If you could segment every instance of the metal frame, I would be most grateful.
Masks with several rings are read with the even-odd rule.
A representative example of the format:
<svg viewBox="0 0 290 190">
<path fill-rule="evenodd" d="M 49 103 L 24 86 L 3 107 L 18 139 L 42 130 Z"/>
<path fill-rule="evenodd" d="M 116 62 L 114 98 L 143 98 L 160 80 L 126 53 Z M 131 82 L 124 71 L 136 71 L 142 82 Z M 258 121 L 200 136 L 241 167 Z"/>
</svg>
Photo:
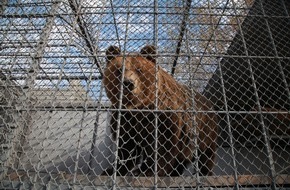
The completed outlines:
<svg viewBox="0 0 290 190">
<path fill-rule="evenodd" d="M 258 77 L 252 59 L 273 59 L 277 62 L 284 92 L 284 96 L 289 97 L 281 107 L 288 105 L 290 101 L 289 78 L 289 69 L 290 55 L 286 53 L 281 55 L 269 19 L 280 18 L 289 19 L 288 2 L 282 0 L 278 1 L 285 11 L 279 15 L 267 15 L 270 3 L 263 0 L 248 1 L 262 12 L 250 15 L 246 14 L 250 9 L 243 0 L 236 1 L 232 0 L 221 3 L 217 1 L 205 0 L 206 6 L 200 6 L 197 1 L 187 0 L 178 2 L 170 1 L 164 4 L 157 0 L 148 4 L 135 5 L 133 0 L 126 1 L 124 5 L 112 0 L 93 5 L 87 0 L 48 1 L 36 3 L 26 3 L 21 1 L 13 3 L 6 0 L 0 3 L 0 19 L 8 25 L 0 24 L 0 63 L 0 91 L 1 98 L 8 104 L 0 104 L 0 133 L 5 139 L 5 144 L 1 144 L 0 153 L 4 153 L 0 165 L 0 188 L 44 188 L 53 189 L 59 185 L 70 188 L 92 188 L 99 187 L 116 189 L 129 187 L 148 188 L 202 188 L 206 187 L 243 189 L 249 187 L 270 189 L 287 188 L 290 184 L 290 175 L 284 172 L 280 173 L 278 167 L 288 167 L 278 162 L 271 134 L 271 126 L 286 125 L 290 123 L 289 109 L 264 109 L 260 95 Z M 103 130 L 104 113 L 118 110 L 118 132 L 120 128 L 121 111 L 130 111 L 123 109 L 121 103 L 116 110 L 109 107 L 109 103 L 104 94 L 103 86 L 98 83 L 102 78 L 105 65 L 105 43 L 116 43 L 123 51 L 124 55 L 142 46 L 137 41 L 147 44 L 151 43 L 158 47 L 158 58 L 157 65 L 171 72 L 174 77 L 182 82 L 189 81 L 191 88 L 203 80 L 207 85 L 202 88 L 204 94 L 215 103 L 216 110 L 209 111 L 197 110 L 186 110 L 193 113 L 217 113 L 221 118 L 220 126 L 224 126 L 219 142 L 229 145 L 229 167 L 219 176 L 201 176 L 197 173 L 178 177 L 158 177 L 156 163 L 154 167 L 155 175 L 151 177 L 120 177 L 115 170 L 113 176 L 101 176 L 94 170 L 101 135 L 106 136 Z M 33 124 L 39 122 L 34 118 L 37 111 L 48 115 L 54 112 L 79 113 L 75 123 L 79 128 L 75 129 L 76 143 L 75 159 L 71 173 L 56 169 L 49 171 L 41 161 L 29 169 L 21 159 L 26 153 L 25 145 L 36 139 L 29 139 Z M 237 158 L 241 153 L 238 146 L 248 149 L 237 142 L 235 125 L 242 125 L 241 120 L 235 121 L 236 114 L 246 120 L 248 116 L 258 120 L 257 127 L 261 134 L 265 159 L 257 158 L 268 167 L 268 171 L 257 174 L 249 170 L 249 174 L 240 173 L 240 164 Z M 257 106 L 257 110 L 233 110 L 228 90 L 228 71 L 224 67 L 224 62 L 227 58 L 246 60 L 246 68 L 249 73 L 250 85 L 253 89 L 254 101 Z M 264 55 L 254 55 L 249 52 L 248 43 L 244 33 L 243 22 L 248 17 L 254 17 L 264 21 L 274 54 Z M 237 38 L 223 37 L 218 31 L 231 26 L 238 29 L 231 34 L 241 37 L 242 54 L 233 54 L 229 53 L 232 40 Z M 43 132 L 46 139 L 40 142 L 42 149 L 35 149 L 36 155 L 42 158 L 47 156 L 45 147 L 50 134 L 55 132 L 50 127 L 50 119 L 43 122 Z M 148 35 L 131 37 L 132 26 L 140 24 L 144 27 L 144 23 L 153 31 Z M 208 38 L 201 35 L 191 36 L 195 26 L 212 28 Z M 289 135 L 287 130 L 279 137 L 286 145 L 286 150 L 290 149 Z M 92 27 L 108 26 L 103 35 L 93 33 Z M 220 82 L 218 91 L 221 95 L 208 95 L 215 89 L 216 79 Z M 158 100 L 156 100 L 154 110 L 142 110 L 157 114 L 164 111 L 157 108 Z M 279 124 L 269 120 L 268 116 L 282 118 Z M 93 124 L 87 124 L 89 113 L 94 113 Z M 137 16 L 147 16 L 143 23 L 133 19 Z M 86 130 L 89 125 L 92 134 L 87 142 Z M 157 150 L 158 131 L 156 126 L 155 131 L 155 149 Z M 227 52 L 218 48 L 219 44 L 227 44 Z M 89 143 L 86 155 L 83 155 L 84 143 Z M 62 27 L 68 25 L 64 30 L 55 30 L 62 21 Z M 86 169 L 82 169 L 78 163 L 87 162 Z M 118 147 L 112 153 L 114 157 L 118 157 Z M 43 90 L 40 97 L 35 96 L 37 90 Z M 198 21 L 199 16 L 207 18 L 205 22 Z M 214 43 L 214 53 L 208 53 L 210 48 Z M 62 102 L 57 99 L 57 95 L 67 99 Z M 224 19 L 233 19 L 233 23 L 225 23 Z M 215 67 L 216 71 L 206 71 L 211 66 Z M 167 37 L 163 33 L 165 28 L 169 30 Z M 109 15 L 111 19 L 103 20 L 101 18 Z M 164 20 L 165 16 L 178 19 Z M 165 110 L 175 112 L 182 112 L 185 110 Z M 34 7 L 34 12 L 28 9 L 29 5 Z M 186 66 L 191 70 L 195 73 L 188 73 Z M 192 166 L 198 169 L 198 161 Z M 71 35 L 71 39 L 67 40 L 67 33 Z M 11 114 L 14 119 L 6 119 Z M 210 13 L 201 13 L 207 9 Z M 54 160 L 50 160 L 57 169 Z M 158 119 L 153 122 L 158 126 Z M 251 120 L 247 125 L 254 125 Z M 74 80 L 81 81 L 75 85 Z M 281 156 L 287 152 L 282 150 Z M 215 25 L 214 17 L 218 18 Z M 136 26 L 136 31 L 142 30 Z M 157 161 L 157 151 L 154 156 Z M 121 20 L 122 15 L 126 20 Z M 65 39 L 70 42 L 65 44 Z M 129 110 L 133 112 L 141 110 Z M 286 164 L 290 161 L 286 158 Z M 174 25 L 175 29 L 169 28 Z M 57 151 L 58 147 L 52 148 Z M 90 18 L 95 17 L 96 21 Z M 246 139 L 251 143 L 251 139 Z"/>
</svg>

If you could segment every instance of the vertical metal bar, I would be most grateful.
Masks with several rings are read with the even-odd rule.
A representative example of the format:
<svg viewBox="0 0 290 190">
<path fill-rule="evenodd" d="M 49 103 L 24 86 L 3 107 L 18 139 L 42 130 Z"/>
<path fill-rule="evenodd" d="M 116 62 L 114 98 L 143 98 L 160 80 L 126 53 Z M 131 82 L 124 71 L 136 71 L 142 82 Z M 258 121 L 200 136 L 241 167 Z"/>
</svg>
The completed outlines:
<svg viewBox="0 0 290 190">
<path fill-rule="evenodd" d="M 235 184 L 234 189 L 237 190 L 239 189 L 238 180 L 238 176 L 236 160 L 235 154 L 234 141 L 233 134 L 231 128 L 229 112 L 227 100 L 225 88 L 223 77 L 222 66 L 221 68 L 220 60 L 218 60 L 218 65 L 220 76 L 221 83 L 223 95 L 223 99 L 225 107 L 226 115 L 227 128 L 229 136 L 230 144 L 230 148 L 232 160 L 233 165 L 234 175 Z"/>
<path fill-rule="evenodd" d="M 116 139 L 116 146 L 114 166 L 113 181 L 113 185 L 112 190 L 115 190 L 116 188 L 117 169 L 118 159 L 118 152 L 119 146 L 118 148 L 119 142 L 120 131 L 121 119 L 122 99 L 123 97 L 123 87 L 125 86 L 121 85 L 119 101 L 118 110 L 117 124 Z M 125 37 L 123 54 L 122 67 L 122 71 L 121 84 L 123 84 L 124 80 L 125 66 L 125 59 L 126 49 L 128 37 L 128 31 L 130 12 L 130 0 L 128 2 L 127 9 L 126 26 L 125 33 Z"/>
<path fill-rule="evenodd" d="M 94 125 L 94 129 L 93 133 L 92 142 L 90 150 L 89 167 L 89 174 L 93 174 L 94 170 L 93 169 L 94 159 L 96 156 L 95 154 L 96 144 L 98 132 L 99 121 L 101 113 L 100 108 L 101 110 L 101 102 L 102 100 L 104 87 L 100 79 L 97 79 L 97 81 L 100 81 L 100 84 L 98 101 L 96 113 L 96 116 Z M 96 41 L 95 44 L 98 44 L 100 39 L 100 34 L 99 34 L 101 29 L 99 29 L 97 36 L 98 36 Z M 91 72 L 89 79 L 90 83 L 93 79 L 93 71 L 91 66 Z M 99 18 L 100 21 L 99 24 L 101 23 L 102 17 L 101 15 Z M 112 11 L 114 14 L 114 10 L 112 6 Z M 114 17 L 114 21 L 115 21 L 115 17 L 113 16 Z M 117 28 L 116 26 L 115 24 L 115 28 Z M 111 3 L 113 2 L 111 1 L 110 1 Z M 97 56 L 97 55 L 98 54 L 94 55 Z M 90 89 L 90 87 L 87 88 Z M 117 29 L 116 32 L 117 34 Z M 117 35 L 118 37 L 118 34 Z"/>
<path fill-rule="evenodd" d="M 249 56 L 249 55 L 246 42 L 244 36 L 243 32 L 239 18 L 236 18 L 237 20 L 238 25 L 239 29 L 242 39 L 243 45 L 245 52 L 247 58 L 248 68 L 250 72 L 250 76 L 254 90 L 254 95 L 256 99 L 256 103 L 258 107 L 258 110 L 260 123 L 262 127 L 262 132 L 263 138 L 265 142 L 266 153 L 267 153 L 269 159 L 268 160 L 270 169 L 269 169 L 271 180 L 272 178 L 272 189 L 275 190 L 276 190 L 276 185 L 275 178 L 276 174 L 275 173 L 274 162 L 270 144 L 269 135 L 268 130 L 265 125 L 263 116 L 261 112 L 262 112 L 261 104 L 260 103 L 259 96 L 258 92 L 255 78 L 254 73 Z M 236 7 L 235 5 L 235 1 L 233 0 L 231 0 L 234 8 L 235 14 L 237 15 Z"/>
<path fill-rule="evenodd" d="M 202 55 L 201 58 L 200 58 L 196 68 L 195 71 L 197 71 L 203 60 L 203 59 L 205 56 L 206 51 L 208 47 L 209 46 L 215 32 L 220 25 L 221 20 L 222 18 L 225 14 L 224 13 L 226 9 L 227 11 L 227 6 L 229 2 L 229 0 L 227 0 L 224 6 L 220 17 L 219 18 L 219 19 L 216 25 L 215 26 L 214 28 L 213 26 L 213 33 L 212 33 L 207 41 L 206 45 L 203 52 L 202 51 Z M 211 3 L 213 2 L 209 2 L 207 3 Z"/>
<path fill-rule="evenodd" d="M 34 179 L 34 186 L 36 182 L 37 184 L 37 176 L 39 175 L 40 171 L 41 164 L 44 162 L 41 162 L 42 158 L 43 158 L 43 154 L 45 145 L 45 141 L 48 139 L 44 138 L 46 139 L 41 142 L 42 147 L 41 148 L 43 149 L 40 149 L 39 157 L 39 161 L 37 165 L 37 168 L 36 173 L 38 174 L 35 174 Z M 44 137 L 48 137 L 47 136 L 49 129 L 49 119 L 47 119 L 44 123 L 46 126 L 44 130 Z"/>
<path fill-rule="evenodd" d="M 268 21 L 268 17 L 266 17 L 267 15 L 265 13 L 264 7 L 262 3 L 261 4 L 261 0 L 260 2 L 259 0 L 260 4 L 264 18 L 264 19 L 266 23 L 267 29 L 269 33 L 271 41 L 271 45 L 272 44 L 275 55 L 275 57 L 277 57 L 278 66 L 282 76 L 282 80 L 284 84 L 285 89 L 287 93 L 288 98 L 290 101 L 290 91 L 288 86 L 287 83 L 284 71 L 283 70 L 283 69 L 280 59 L 278 58 L 279 56 L 276 46 L 271 29 Z M 280 0 L 284 3 L 282 3 L 285 8 L 285 6 L 284 1 L 282 0 Z M 286 8 L 285 9 L 286 14 L 288 14 L 288 12 Z"/>
<path fill-rule="evenodd" d="M 197 189 L 199 188 L 201 184 L 199 172 L 199 164 L 198 141 L 199 135 L 197 129 L 198 126 L 196 118 L 197 112 L 196 108 L 197 108 L 195 100 L 196 93 L 194 89 L 193 91 L 194 83 L 194 78 L 193 74 L 194 74 L 192 66 L 191 68 L 191 63 L 192 57 L 190 52 L 191 52 L 189 45 L 189 43 L 188 43 L 190 38 L 188 38 L 188 31 L 186 28 L 186 35 L 185 43 L 188 55 L 189 71 L 190 75 L 189 76 L 189 86 L 191 91 L 192 99 L 192 105 L 194 129 L 193 128 L 194 138 L 194 145 L 195 151 L 194 149 L 195 159 L 195 167 L 196 175 L 195 173 L 197 183 L 196 188 Z"/>
<path fill-rule="evenodd" d="M 29 100 L 31 97 L 31 91 L 30 91 L 34 86 L 34 82 L 35 84 L 36 77 L 40 69 L 40 64 L 42 57 L 44 53 L 44 50 L 48 42 L 48 39 L 51 31 L 54 24 L 54 17 L 48 17 L 46 21 L 46 23 L 41 32 L 35 55 L 34 55 L 32 63 L 30 68 L 28 72 L 27 80 L 25 82 L 25 88 L 27 91 L 27 95 Z M 58 7 L 58 3 L 53 3 L 52 7 L 51 8 L 51 13 L 53 16 L 56 12 Z"/>
<path fill-rule="evenodd" d="M 157 47 L 158 45 L 158 0 L 154 0 L 154 22 L 153 26 L 154 34 L 153 33 L 154 37 L 153 35 L 154 46 Z"/>
<path fill-rule="evenodd" d="M 96 146 L 97 136 L 98 129 L 99 123 L 99 119 L 101 114 L 100 113 L 101 103 L 103 88 L 104 88 L 103 85 L 100 85 L 100 90 L 99 94 L 97 110 L 96 117 L 94 125 L 94 129 L 93 133 L 92 142 L 90 150 L 89 167 L 90 172 L 88 173 L 93 174 L 93 160 L 96 155 L 95 156 L 95 151 L 94 151 Z"/>
<path fill-rule="evenodd" d="M 110 0 L 110 4 L 113 18 L 115 31 L 116 32 L 116 36 L 118 41 L 119 48 L 121 48 L 120 39 L 118 31 L 116 19 L 115 14 L 113 2 L 114 1 Z"/>
<path fill-rule="evenodd" d="M 69 4 L 76 17 L 76 21 L 80 29 L 87 47 L 89 48 L 90 52 L 93 56 L 93 60 L 94 62 L 97 66 L 99 70 L 101 77 L 103 74 L 103 72 L 101 67 L 97 59 L 95 49 L 92 43 L 90 35 L 81 16 L 80 12 L 81 10 L 81 3 L 78 5 L 76 0 L 69 0 Z M 81 148 L 81 141 L 83 138 L 83 134 L 84 120 L 86 116 L 87 112 L 88 96 L 88 87 L 86 90 L 86 96 L 84 104 L 84 109 L 82 113 L 80 124 L 79 135 L 77 143 L 77 151 L 75 165 L 74 170 L 73 185 L 76 184 L 79 160 L 80 160 Z M 91 72 L 90 79 L 92 74 Z M 82 83 L 78 84 L 81 85 L 81 84 Z"/>
<path fill-rule="evenodd" d="M 158 85 L 159 81 L 158 76 L 158 63 L 157 58 L 156 56 L 155 75 L 155 80 L 156 78 L 155 85 L 156 90 L 155 93 L 155 108 L 154 108 L 156 112 L 154 113 L 155 119 L 155 124 L 154 122 L 155 127 L 154 134 L 154 162 L 155 160 L 154 167 L 154 185 L 153 189 L 157 189 L 158 187 L 158 112 L 157 114 L 158 108 Z M 156 48 L 156 55 L 158 55 L 158 50 L 157 46 L 158 42 L 158 0 L 154 0 L 154 26 L 153 24 L 154 34 L 153 38 L 154 40 L 154 44 Z"/>
<path fill-rule="evenodd" d="M 48 39 L 51 31 L 54 24 L 54 17 L 48 17 L 44 26 L 41 32 L 35 55 L 34 56 L 31 66 L 28 72 L 28 76 L 25 82 L 24 91 L 26 91 L 27 92 L 23 95 L 26 96 L 26 101 L 25 103 L 27 115 L 25 116 L 27 117 L 28 131 L 31 126 L 32 118 L 31 120 L 31 115 L 32 113 L 30 109 L 31 107 L 32 93 L 31 93 L 34 88 L 35 81 L 40 69 L 40 65 L 42 57 L 44 53 L 44 50 L 48 42 Z M 59 4 L 57 3 L 53 3 L 51 7 L 51 10 L 50 12 L 53 16 L 56 12 Z M 40 161 L 37 165 L 37 171 L 35 172 L 39 173 L 40 165 Z M 37 180 L 37 173 L 34 177 L 34 181 L 36 184 Z M 41 149 L 40 154 L 40 159 L 43 152 Z"/>
<path fill-rule="evenodd" d="M 284 9 L 286 16 L 289 17 L 289 13 L 286 7 L 285 2 L 284 0 L 281 0 L 281 3 Z"/>
<path fill-rule="evenodd" d="M 272 46 L 275 53 L 276 58 L 277 57 L 279 56 L 278 53 L 271 29 L 267 18 L 265 12 L 263 4 L 260 0 L 259 2 L 262 10 L 263 15 L 270 37 Z M 272 184 L 272 189 L 276 189 L 276 181 L 275 183 L 276 172 L 273 159 L 272 152 L 271 153 L 268 158 L 269 158 L 270 167 L 272 180 L 273 180 L 271 186 Z M 281 65 L 280 59 L 277 59 L 280 72 L 281 72 L 283 82 L 285 86 L 284 86 L 286 90 L 288 98 L 289 100 L 290 98 L 290 94 L 286 79 L 285 74 L 283 70 L 282 63 Z M 269 141 L 266 143 L 269 144 L 268 146 L 270 146 L 269 134 L 268 130 L 265 127 L 265 131 L 263 128 L 263 133 L 265 141 Z M 287 9 L 285 9 L 286 11 L 286 13 L 288 13 Z M 284 2 L 283 5 L 285 6 Z M 264 135 L 266 134 L 267 136 Z M 269 138 L 267 138 L 268 136 Z"/>
<path fill-rule="evenodd" d="M 89 169 L 88 173 L 92 174 L 93 173 L 92 171 L 93 165 L 94 151 L 96 144 L 97 133 L 99 120 L 100 111 L 101 103 L 102 93 L 103 87 L 104 86 L 100 85 L 100 89 L 98 103 L 95 123 L 94 124 L 94 129 L 93 133 L 92 142 L 89 155 L 90 155 L 89 158 L 88 171 Z M 92 75 L 93 75 L 92 68 L 93 65 L 91 65 L 91 73 L 90 71 L 89 81 L 86 80 L 87 84 L 86 95 L 87 101 L 89 98 L 89 89 L 91 89 Z"/>
<path fill-rule="evenodd" d="M 0 15 L 3 15 L 6 7 L 7 5 L 8 0 L 2 0 L 2 2 L 0 4 Z"/>
<path fill-rule="evenodd" d="M 222 60 L 218 59 L 217 58 L 218 66 L 218 70 L 220 74 L 221 86 L 222 87 L 223 99 L 225 107 L 226 115 L 227 129 L 228 131 L 231 155 L 233 167 L 234 177 L 235 183 L 234 190 L 239 190 L 238 177 L 237 165 L 236 161 L 234 143 L 234 139 L 231 127 L 230 120 L 228 105 L 226 94 L 226 92 L 224 82 L 222 69 L 220 61 Z M 218 26 L 218 25 L 214 27 L 213 25 L 214 23 L 212 19 L 211 19 L 213 30 L 213 32 L 210 39 L 214 38 L 214 44 L 215 52 L 218 52 L 217 45 L 216 47 L 217 42 L 216 37 L 216 30 Z M 226 3 L 225 7 L 223 9 L 223 14 L 224 12 L 229 1 L 229 0 Z M 220 22 L 221 18 L 221 16 L 219 20 L 218 24 Z M 211 6 L 210 9 L 211 11 Z"/>
<path fill-rule="evenodd" d="M 17 111 L 16 107 L 18 106 L 22 106 L 25 111 L 26 106 L 28 106 L 29 102 L 28 103 L 25 96 L 26 88 L 26 84 L 23 89 L 17 89 L 18 95 L 18 101 L 15 102 L 16 104 L 13 109 L 18 113 L 13 116 L 20 118 L 18 119 L 14 118 L 15 122 L 14 125 L 15 128 L 12 133 L 12 138 L 11 140 L 12 144 L 7 157 L 10 160 L 6 161 L 7 165 L 12 165 L 8 163 L 13 163 L 14 168 L 18 168 L 20 164 L 21 160 L 18 158 L 20 157 L 22 153 L 21 148 L 22 150 L 22 142 L 25 142 L 25 133 L 27 132 L 29 124 L 25 123 L 22 122 L 29 119 L 28 118 L 24 111 Z M 16 81 L 12 81 L 14 80 L 13 74 L 9 73 L 5 73 L 1 71 L 0 72 L 0 76 L 1 80 L 5 80 L 6 84 L 10 86 L 15 88 L 15 87 L 19 87 L 19 84 L 16 84 Z M 14 63 L 17 63 L 17 55 L 21 54 L 21 48 L 16 48 L 15 52 L 14 53 L 11 57 L 11 65 L 8 70 L 12 70 Z M 7 4 L 8 0 L 4 0 L 1 7 L 3 12 L 1 13 L 4 14 Z M 9 30 L 8 30 L 4 32 L 1 34 L 6 37 L 9 32 Z M 4 173 L 0 174 L 0 178 L 1 180 L 1 176 L 5 176 L 6 171 L 8 170 L 6 168 Z M 11 24 L 5 26 L 7 29 L 11 29 Z M 25 39 L 25 38 L 20 32 L 21 39 Z M 24 79 L 27 80 L 26 76 Z M 27 83 L 26 80 L 25 83 Z M 22 127 L 19 126 L 24 126 Z"/>
<path fill-rule="evenodd" d="M 94 64 L 96 64 L 99 70 L 101 76 L 103 76 L 103 71 L 99 61 L 98 60 L 96 54 L 96 50 L 94 45 L 92 41 L 92 38 L 86 26 L 86 24 L 82 17 L 81 13 L 80 12 L 82 7 L 78 4 L 76 0 L 68 0 L 69 5 L 75 15 L 77 24 L 78 24 L 80 31 L 82 35 L 81 37 L 84 39 L 85 43 L 89 50 L 91 55 L 93 55 L 93 60 Z"/>
<path fill-rule="evenodd" d="M 175 55 L 175 59 L 174 59 L 172 68 L 171 73 L 172 77 L 173 76 L 175 71 L 178 59 L 180 52 L 183 39 L 184 33 L 186 28 L 187 20 L 188 22 L 189 13 L 191 5 L 191 0 L 186 0 L 185 10 L 184 13 L 183 18 L 181 24 L 180 32 L 179 34 L 177 46 Z"/>
<path fill-rule="evenodd" d="M 82 114 L 80 124 L 79 135 L 77 143 L 77 151 L 75 164 L 74 171 L 74 175 L 72 185 L 76 184 L 77 177 L 77 173 L 79 161 L 80 156 L 81 142 L 83 135 L 83 125 L 86 112 L 87 103 L 87 99 L 85 102 L 85 107 L 83 111 L 82 110 Z"/>
</svg>

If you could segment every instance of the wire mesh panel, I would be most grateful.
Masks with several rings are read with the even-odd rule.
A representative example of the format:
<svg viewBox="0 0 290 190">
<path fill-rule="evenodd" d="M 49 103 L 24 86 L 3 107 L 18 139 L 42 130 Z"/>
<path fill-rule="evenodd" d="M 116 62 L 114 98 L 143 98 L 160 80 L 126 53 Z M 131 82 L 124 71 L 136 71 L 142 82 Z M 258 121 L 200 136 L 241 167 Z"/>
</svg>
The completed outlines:
<svg viewBox="0 0 290 190">
<path fill-rule="evenodd" d="M 290 3 L 286 0 L 269 1 L 263 0 L 200 0 L 166 1 L 162 0 L 146 1 L 129 0 L 125 1 L 51 0 L 43 1 L 5 0 L 0 2 L 0 143 L 0 189 L 7 189 L 192 189 L 196 188 L 245 189 L 290 189 L 290 49 Z"/>
</svg>

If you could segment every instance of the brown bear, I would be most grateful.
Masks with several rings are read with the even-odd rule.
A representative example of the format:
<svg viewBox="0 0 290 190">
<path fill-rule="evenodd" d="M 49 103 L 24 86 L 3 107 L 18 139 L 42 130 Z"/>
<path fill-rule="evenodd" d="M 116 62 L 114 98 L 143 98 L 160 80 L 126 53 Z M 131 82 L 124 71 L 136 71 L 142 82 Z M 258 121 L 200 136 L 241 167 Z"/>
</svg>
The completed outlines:
<svg viewBox="0 0 290 190">
<path fill-rule="evenodd" d="M 116 170 L 118 175 L 135 175 L 152 176 L 157 172 L 158 176 L 176 176 L 181 175 L 189 163 L 197 159 L 199 160 L 199 171 L 201 175 L 211 175 L 215 157 L 217 133 L 216 117 L 214 112 L 205 112 L 212 110 L 212 105 L 206 98 L 197 92 L 189 90 L 186 86 L 180 84 L 169 74 L 158 65 L 156 63 L 156 48 L 153 46 L 146 46 L 141 49 L 140 53 L 123 55 L 118 47 L 111 46 L 106 50 L 107 64 L 104 72 L 103 83 L 106 89 L 106 93 L 112 104 L 112 117 L 110 123 L 110 127 L 113 139 L 118 143 L 117 162 Z M 104 173 L 111 176 L 112 172 L 111 168 Z M 198 157 L 194 154 L 198 151 Z"/>
</svg>

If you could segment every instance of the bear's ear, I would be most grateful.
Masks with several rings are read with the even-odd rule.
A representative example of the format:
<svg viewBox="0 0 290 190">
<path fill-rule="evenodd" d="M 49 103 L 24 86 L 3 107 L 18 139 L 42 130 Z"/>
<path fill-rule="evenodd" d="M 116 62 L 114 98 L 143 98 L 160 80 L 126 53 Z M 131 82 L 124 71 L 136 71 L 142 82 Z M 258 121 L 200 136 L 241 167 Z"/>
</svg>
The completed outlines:
<svg viewBox="0 0 290 190">
<path fill-rule="evenodd" d="M 120 48 L 119 48 L 116 46 L 110 46 L 106 51 L 106 57 L 108 61 L 112 60 L 114 57 L 121 54 L 121 52 Z"/>
<path fill-rule="evenodd" d="M 142 56 L 151 61 L 154 63 L 156 63 L 156 47 L 152 45 L 147 45 L 141 49 L 140 52 Z"/>
</svg>

